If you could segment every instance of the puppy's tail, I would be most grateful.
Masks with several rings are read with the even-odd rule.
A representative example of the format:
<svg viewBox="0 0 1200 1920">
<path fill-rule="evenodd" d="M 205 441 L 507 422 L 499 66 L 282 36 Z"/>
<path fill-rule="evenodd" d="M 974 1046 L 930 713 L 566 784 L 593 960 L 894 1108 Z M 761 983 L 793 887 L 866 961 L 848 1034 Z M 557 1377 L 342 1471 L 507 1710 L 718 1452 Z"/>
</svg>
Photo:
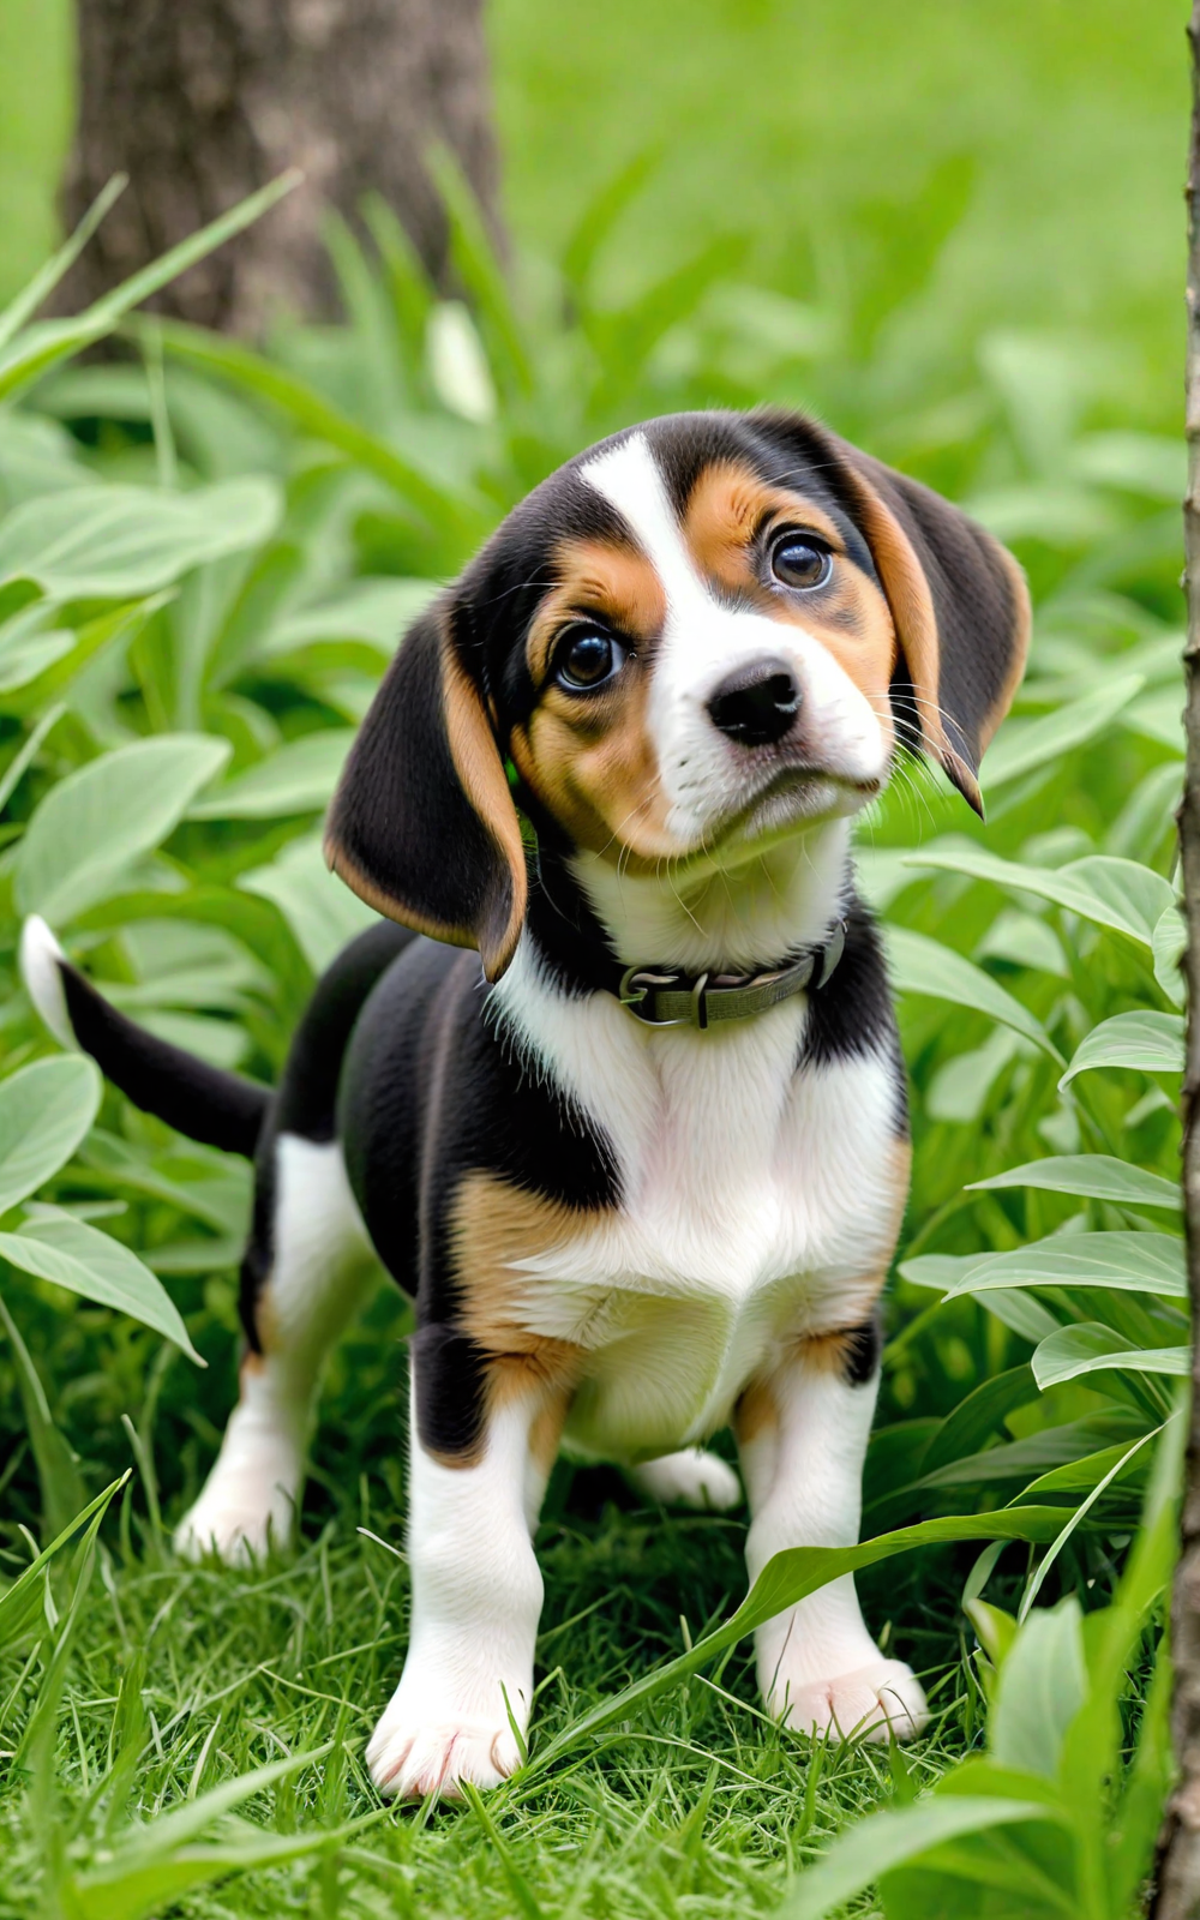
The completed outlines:
<svg viewBox="0 0 1200 1920">
<path fill-rule="evenodd" d="M 115 1009 L 67 959 L 46 922 L 37 915 L 27 918 L 20 938 L 20 968 L 29 996 L 46 1026 L 64 1048 L 82 1050 L 95 1059 L 105 1076 L 135 1104 L 194 1141 L 253 1159 L 271 1098 L 269 1090 L 238 1075 L 215 1068 L 190 1053 L 156 1037 Z"/>
</svg>

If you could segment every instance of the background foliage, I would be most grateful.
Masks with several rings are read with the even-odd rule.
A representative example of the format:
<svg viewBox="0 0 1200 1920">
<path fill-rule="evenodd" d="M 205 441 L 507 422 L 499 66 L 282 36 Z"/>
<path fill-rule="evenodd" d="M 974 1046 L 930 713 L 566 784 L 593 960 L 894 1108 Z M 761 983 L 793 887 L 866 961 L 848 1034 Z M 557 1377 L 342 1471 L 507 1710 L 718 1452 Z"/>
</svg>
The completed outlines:
<svg viewBox="0 0 1200 1920">
<path fill-rule="evenodd" d="M 1065 12 L 1022 9 L 986 26 L 1009 50 L 906 25 L 907 66 L 885 26 L 838 51 L 832 13 L 806 9 L 802 44 L 775 8 L 699 11 L 698 51 L 672 65 L 666 13 L 649 21 L 644 75 L 620 68 L 634 28 L 618 8 L 607 40 L 547 41 L 528 0 L 497 11 L 502 101 L 541 100 L 541 118 L 512 144 L 513 182 L 555 247 L 506 291 L 455 178 L 446 176 L 466 304 L 435 304 L 386 210 L 368 206 L 369 249 L 331 229 L 348 315 L 342 328 L 279 328 L 265 353 L 124 315 L 134 293 L 73 325 L 31 325 L 32 298 L 0 322 L 0 1043 L 2 1593 L 0 1597 L 0 1909 L 95 1914 L 274 1911 L 600 1914 L 769 1910 L 852 1817 L 892 1800 L 786 1897 L 810 1915 L 846 1899 L 889 1915 L 1133 1911 L 1165 1779 L 1156 1613 L 1169 1553 L 1171 1408 L 1186 1360 L 1175 1113 L 1181 1025 L 1171 812 L 1180 788 L 1177 381 L 1163 379 L 1169 220 L 1149 187 L 1177 118 L 1158 43 L 1068 39 Z M 869 1618 L 930 1683 L 935 1726 L 915 1749 L 809 1748 L 763 1720 L 737 1630 L 741 1522 L 640 1514 L 605 1475 L 556 1473 L 541 1536 L 548 1594 L 532 1769 L 484 1805 L 379 1820 L 360 1768 L 361 1739 L 395 1679 L 403 1645 L 401 1303 L 382 1291 L 332 1366 L 299 1558 L 244 1577 L 176 1567 L 163 1534 L 204 1474 L 231 1398 L 237 1348 L 234 1270 L 249 1192 L 245 1167 L 173 1137 L 52 1050 L 15 984 L 19 915 L 39 909 L 118 1003 L 206 1056 L 270 1080 L 313 976 L 366 914 L 322 869 L 316 830 L 344 752 L 402 625 L 515 499 L 570 451 L 625 421 L 680 406 L 802 400 L 885 457 L 960 499 L 1014 546 L 1032 576 L 1038 617 L 1030 679 L 984 770 L 989 824 L 910 770 L 859 837 L 863 885 L 887 917 L 913 1088 L 916 1158 L 863 1531 L 928 1544 L 862 1576 Z M 990 50 L 987 129 L 959 96 L 879 192 L 881 158 L 926 92 L 962 71 L 978 89 Z M 724 114 L 721 219 L 702 186 L 720 160 L 671 100 L 705 107 L 708 61 L 730 74 L 754 140 L 730 162 L 738 114 Z M 562 140 L 571 101 L 598 191 L 570 196 L 537 144 Z M 1140 215 L 1093 249 L 1090 187 L 1118 172 Z M 1089 191 L 1047 208 L 1032 186 L 1068 146 Z M 130 352 L 121 366 L 75 365 L 76 349 L 121 324 Z M 804 99 L 817 104 L 798 174 L 782 134 Z M 775 1602 L 832 1570 L 804 1558 L 776 1571 Z M 806 208 L 795 255 L 774 224 L 778 202 Z M 51 1557 L 36 1562 L 90 1500 L 97 1510 Z M 643 106 L 609 125 L 612 98 Z"/>
</svg>

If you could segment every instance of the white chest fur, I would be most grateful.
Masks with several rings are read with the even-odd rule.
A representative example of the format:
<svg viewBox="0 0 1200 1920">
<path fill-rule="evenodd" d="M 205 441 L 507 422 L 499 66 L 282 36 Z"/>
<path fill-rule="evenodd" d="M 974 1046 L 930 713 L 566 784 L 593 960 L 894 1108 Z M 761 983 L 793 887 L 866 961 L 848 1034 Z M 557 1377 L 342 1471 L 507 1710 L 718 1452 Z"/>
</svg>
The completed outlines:
<svg viewBox="0 0 1200 1920">
<path fill-rule="evenodd" d="M 520 952 L 498 994 L 501 1015 L 516 1040 L 603 1130 L 617 1154 L 623 1202 L 611 1221 L 523 1264 L 522 1315 L 531 1331 L 577 1343 L 589 1357 L 567 1433 L 578 1449 L 611 1457 L 646 1455 L 696 1439 L 724 1421 L 737 1394 L 786 1338 L 847 1328 L 865 1319 L 890 1251 L 897 1205 L 893 1072 L 887 1059 L 871 1055 L 796 1071 L 808 1012 L 802 996 L 753 1019 L 702 1032 L 643 1028 L 607 994 L 567 1001 L 544 980 L 528 950 Z"/>
</svg>

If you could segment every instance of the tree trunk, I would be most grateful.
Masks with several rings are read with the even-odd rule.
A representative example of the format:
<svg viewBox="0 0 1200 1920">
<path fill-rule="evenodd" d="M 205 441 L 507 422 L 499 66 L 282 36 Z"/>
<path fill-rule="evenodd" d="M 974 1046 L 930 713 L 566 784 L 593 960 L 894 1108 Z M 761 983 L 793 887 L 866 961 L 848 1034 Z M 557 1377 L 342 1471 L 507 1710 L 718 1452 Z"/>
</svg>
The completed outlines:
<svg viewBox="0 0 1200 1920">
<path fill-rule="evenodd" d="M 1188 998 L 1186 1061 L 1183 1092 L 1183 1176 L 1189 1284 L 1194 1329 L 1200 1327 L 1200 0 L 1195 0 L 1188 32 L 1192 66 L 1192 113 L 1187 184 L 1188 234 L 1186 408 L 1188 475 L 1184 520 L 1187 638 L 1185 646 L 1187 759 L 1184 797 L 1178 817 L 1187 928 L 1186 971 Z M 1200 1910 L 1200 1391 L 1194 1362 L 1185 1490 L 1181 1524 L 1181 1554 L 1175 1577 L 1172 1610 L 1172 1646 L 1175 1675 L 1171 1733 L 1179 1767 L 1179 1782 L 1170 1800 L 1160 1846 L 1153 1911 L 1156 1920 L 1191 1920 Z"/>
<path fill-rule="evenodd" d="M 434 142 L 450 147 L 475 191 L 498 241 L 497 166 L 481 0 L 78 0 L 80 116 L 63 190 L 65 216 L 72 225 L 115 172 L 128 173 L 130 184 L 64 286 L 59 310 L 77 309 L 292 165 L 302 168 L 306 182 L 256 226 L 175 281 L 154 303 L 160 311 L 197 323 L 255 336 L 276 308 L 318 319 L 336 312 L 335 282 L 320 237 L 321 210 L 330 204 L 351 220 L 365 191 L 376 188 L 396 211 L 436 281 L 446 281 L 446 223 L 424 160 Z"/>
</svg>

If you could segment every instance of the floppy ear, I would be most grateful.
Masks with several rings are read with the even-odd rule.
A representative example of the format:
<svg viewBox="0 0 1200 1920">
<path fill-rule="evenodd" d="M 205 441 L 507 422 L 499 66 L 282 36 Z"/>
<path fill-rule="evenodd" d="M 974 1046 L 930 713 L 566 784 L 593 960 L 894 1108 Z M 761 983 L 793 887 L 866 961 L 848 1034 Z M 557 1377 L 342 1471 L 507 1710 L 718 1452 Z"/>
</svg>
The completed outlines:
<svg viewBox="0 0 1200 1920">
<path fill-rule="evenodd" d="M 892 696 L 903 720 L 909 685 L 920 747 L 938 762 L 974 809 L 983 814 L 978 778 L 983 753 L 1010 706 L 1024 670 L 1030 635 L 1030 604 L 1024 573 L 1010 554 L 984 530 L 941 497 L 820 428 L 818 433 L 845 479 L 851 510 L 866 538 L 891 610 L 903 663 Z"/>
<path fill-rule="evenodd" d="M 390 666 L 359 730 L 330 810 L 325 841 L 326 861 L 353 890 L 379 912 L 445 942 L 479 949 L 487 979 L 498 980 L 512 958 L 525 914 L 527 877 L 519 823 L 481 690 L 465 662 L 457 639 L 455 606 L 444 597 L 411 628 Z"/>
</svg>

